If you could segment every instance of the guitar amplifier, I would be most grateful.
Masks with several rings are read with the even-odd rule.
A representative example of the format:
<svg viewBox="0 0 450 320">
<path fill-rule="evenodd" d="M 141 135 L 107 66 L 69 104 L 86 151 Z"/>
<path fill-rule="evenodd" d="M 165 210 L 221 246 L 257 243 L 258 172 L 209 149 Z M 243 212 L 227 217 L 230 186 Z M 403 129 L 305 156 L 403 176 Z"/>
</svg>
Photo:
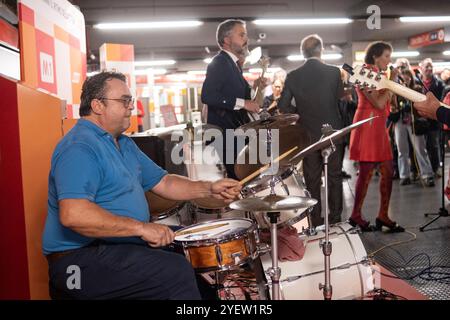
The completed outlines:
<svg viewBox="0 0 450 320">
<path fill-rule="evenodd" d="M 169 172 L 169 173 L 187 176 L 187 172 L 186 167 L 184 163 L 178 164 L 174 164 L 171 160 L 171 153 L 177 142 L 169 139 L 163 139 L 157 136 L 153 135 L 144 135 L 142 133 L 138 134 L 129 136 L 143 152 L 158 165 Z"/>
</svg>

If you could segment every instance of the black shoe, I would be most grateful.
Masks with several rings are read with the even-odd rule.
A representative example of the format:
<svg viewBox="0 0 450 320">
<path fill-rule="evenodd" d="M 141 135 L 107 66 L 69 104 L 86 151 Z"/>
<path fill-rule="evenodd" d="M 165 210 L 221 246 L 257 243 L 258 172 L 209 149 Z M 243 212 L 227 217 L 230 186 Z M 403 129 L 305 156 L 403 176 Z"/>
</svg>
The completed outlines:
<svg viewBox="0 0 450 320">
<path fill-rule="evenodd" d="M 411 182 L 410 178 L 402 178 L 404 179 L 400 179 L 400 185 L 402 186 L 411 184 Z"/>
<path fill-rule="evenodd" d="M 433 187 L 435 186 L 435 182 L 433 177 L 429 177 L 425 179 L 424 182 L 425 186 L 429 187 Z"/>
<path fill-rule="evenodd" d="M 383 221 L 378 218 L 376 218 L 376 230 L 381 231 L 383 226 L 387 227 L 391 233 L 402 232 L 406 231 L 405 230 L 404 228 L 399 225 L 394 221 L 391 222 L 391 224 L 389 224 Z"/>
<path fill-rule="evenodd" d="M 370 225 L 370 223 L 365 221 L 364 222 L 360 224 L 358 223 L 350 217 L 348 220 L 349 224 L 354 227 L 356 227 L 358 226 L 362 232 L 370 232 L 375 231 L 375 230 L 374 226 Z"/>
<path fill-rule="evenodd" d="M 347 171 L 342 170 L 341 175 L 343 179 L 351 179 L 352 176 L 346 172 Z"/>
</svg>

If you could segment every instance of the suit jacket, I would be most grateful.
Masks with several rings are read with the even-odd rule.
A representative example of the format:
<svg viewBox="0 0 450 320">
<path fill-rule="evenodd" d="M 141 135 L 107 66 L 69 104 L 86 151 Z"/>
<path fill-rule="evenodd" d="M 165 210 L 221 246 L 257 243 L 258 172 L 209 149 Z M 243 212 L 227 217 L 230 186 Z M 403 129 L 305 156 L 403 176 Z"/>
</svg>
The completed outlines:
<svg viewBox="0 0 450 320">
<path fill-rule="evenodd" d="M 325 64 L 317 59 L 308 59 L 302 66 L 291 72 L 287 76 L 282 94 L 279 102 L 278 107 L 281 112 L 297 112 L 300 116 L 299 122 L 310 134 L 314 142 L 322 136 L 321 128 L 323 124 L 330 124 L 335 129 L 342 129 L 342 120 L 340 116 L 338 102 L 343 94 L 343 84 L 340 75 L 340 70 L 336 67 Z M 290 106 L 293 98 L 295 102 L 295 107 Z"/>
<path fill-rule="evenodd" d="M 207 119 L 207 123 L 219 126 L 223 129 L 234 129 L 248 122 L 249 118 L 245 109 L 237 110 L 233 110 L 236 103 L 236 98 L 246 99 L 250 99 L 251 89 L 248 83 L 244 78 L 241 72 L 236 64 L 226 52 L 222 51 L 216 55 L 208 66 L 205 80 L 203 84 L 201 98 L 203 103 L 208 105 Z"/>
</svg>

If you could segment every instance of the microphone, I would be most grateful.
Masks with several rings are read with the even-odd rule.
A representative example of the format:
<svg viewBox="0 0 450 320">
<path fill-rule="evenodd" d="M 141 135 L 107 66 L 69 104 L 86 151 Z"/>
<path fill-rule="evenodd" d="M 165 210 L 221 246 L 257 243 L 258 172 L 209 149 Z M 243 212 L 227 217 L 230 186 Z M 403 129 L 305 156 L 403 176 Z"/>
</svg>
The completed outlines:
<svg viewBox="0 0 450 320">
<path fill-rule="evenodd" d="M 419 70 L 417 69 L 415 69 L 414 72 L 416 76 L 416 78 L 419 83 L 423 88 L 426 94 L 429 91 L 424 84 L 420 76 L 421 74 Z"/>
<path fill-rule="evenodd" d="M 397 77 L 397 78 L 403 82 L 404 84 L 405 82 L 402 76 L 398 74 Z M 394 68 L 391 64 L 389 68 L 392 73 L 394 69 Z"/>
</svg>

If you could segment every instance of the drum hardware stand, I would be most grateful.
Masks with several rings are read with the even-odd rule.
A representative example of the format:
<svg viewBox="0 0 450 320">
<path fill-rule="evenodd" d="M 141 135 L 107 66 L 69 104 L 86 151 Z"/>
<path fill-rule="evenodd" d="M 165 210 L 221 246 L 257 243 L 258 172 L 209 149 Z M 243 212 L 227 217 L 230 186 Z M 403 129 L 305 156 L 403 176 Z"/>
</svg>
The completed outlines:
<svg viewBox="0 0 450 320">
<path fill-rule="evenodd" d="M 332 252 L 332 244 L 329 240 L 329 212 L 328 189 L 328 161 L 329 157 L 336 149 L 334 142 L 330 140 L 331 144 L 329 147 L 322 149 L 322 154 L 324 165 L 325 203 L 325 213 L 324 217 L 325 227 L 325 241 L 321 240 L 320 243 L 324 256 L 325 274 L 325 284 L 319 283 L 319 289 L 323 290 L 324 300 L 331 300 L 332 294 L 332 287 L 330 279 L 331 274 L 330 269 L 330 256 Z M 322 131 L 325 135 L 333 131 L 332 127 L 328 125 L 324 125 L 322 128 Z"/>
<path fill-rule="evenodd" d="M 441 168 L 442 172 L 441 183 L 441 206 L 437 212 L 429 213 L 424 214 L 425 217 L 431 216 L 435 216 L 434 218 L 421 226 L 420 225 L 419 231 L 423 232 L 427 226 L 433 223 L 437 220 L 442 217 L 449 217 L 449 213 L 445 205 L 444 195 L 445 191 L 445 186 L 444 182 L 445 178 L 445 144 L 444 129 L 442 124 L 440 130 L 440 134 L 441 160 Z"/>
<path fill-rule="evenodd" d="M 278 265 L 278 250 L 277 227 L 277 222 L 281 212 L 266 212 L 270 220 L 271 225 L 270 229 L 271 237 L 271 249 L 272 267 L 266 271 L 271 278 L 272 282 L 272 296 L 273 300 L 280 300 L 279 281 L 281 274 L 281 270 Z"/>
</svg>

